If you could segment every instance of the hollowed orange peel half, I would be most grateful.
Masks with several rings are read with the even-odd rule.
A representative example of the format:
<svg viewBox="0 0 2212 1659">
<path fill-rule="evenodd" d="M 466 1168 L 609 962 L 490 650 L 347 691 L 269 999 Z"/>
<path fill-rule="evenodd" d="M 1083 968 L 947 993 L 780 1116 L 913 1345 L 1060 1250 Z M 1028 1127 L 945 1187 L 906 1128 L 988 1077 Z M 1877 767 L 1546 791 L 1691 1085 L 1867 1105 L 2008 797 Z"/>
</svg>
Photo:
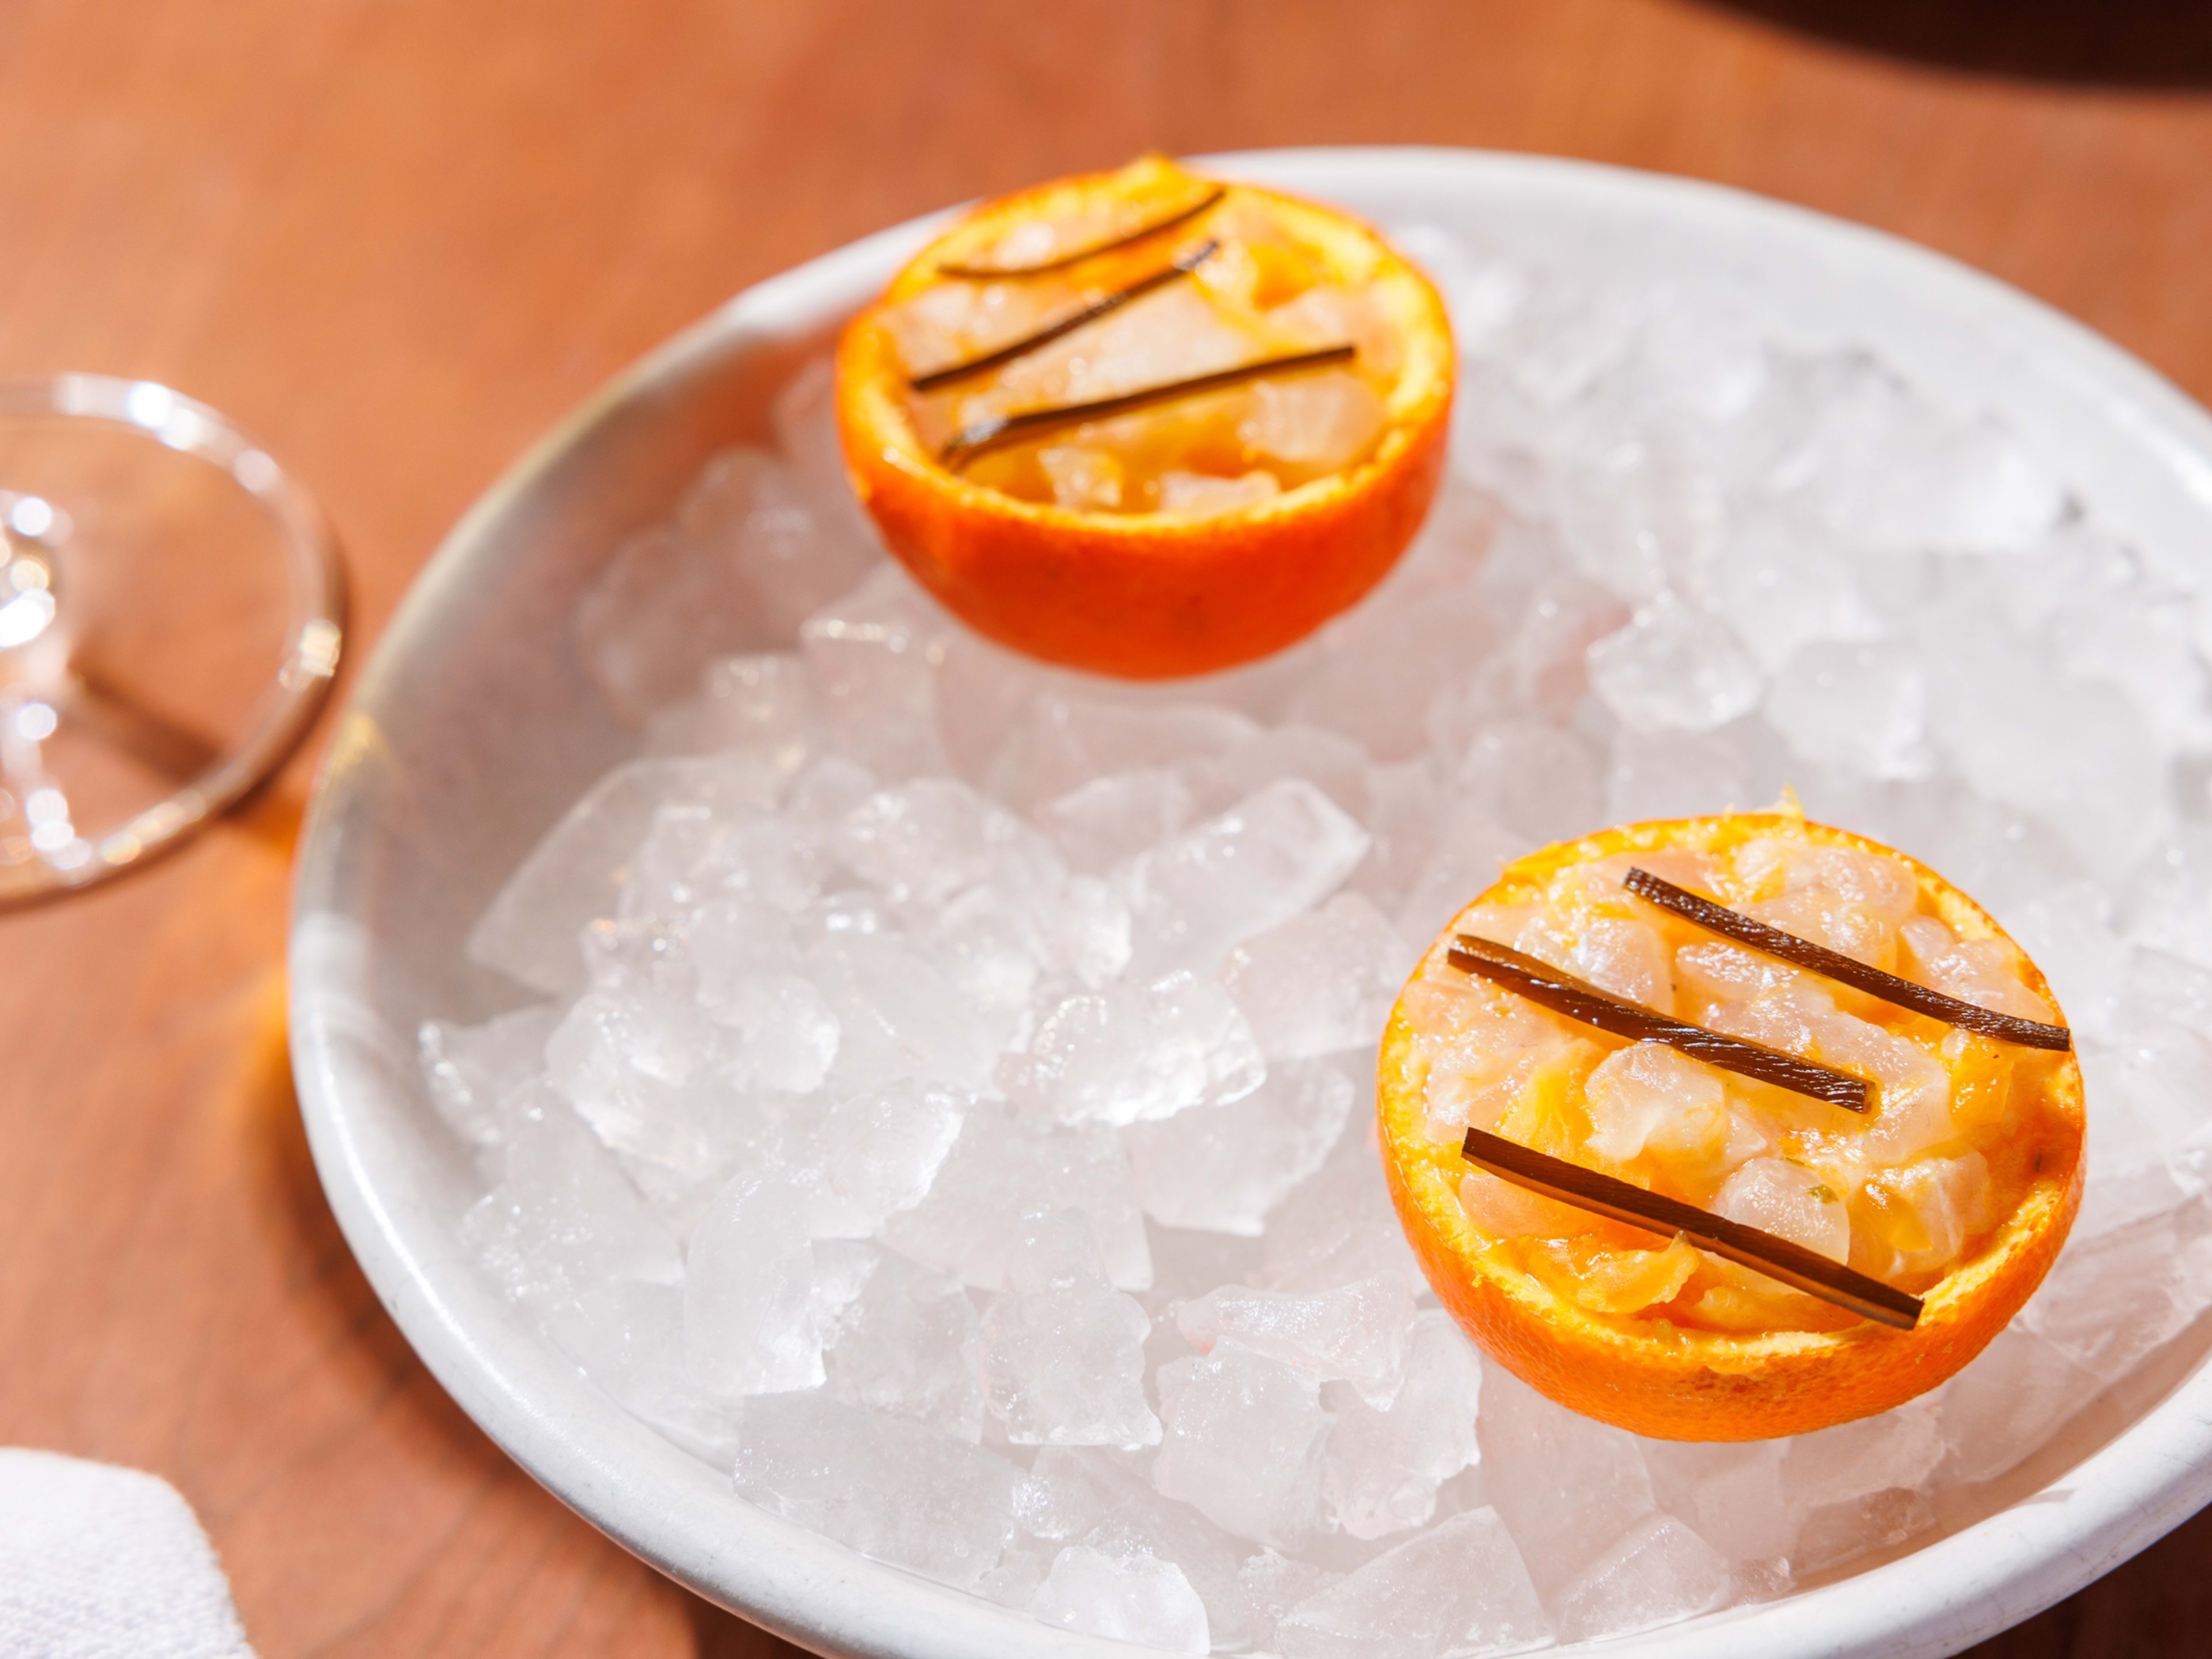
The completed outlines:
<svg viewBox="0 0 2212 1659">
<path fill-rule="evenodd" d="M 1367 592 L 1395 562 L 1421 524 L 1442 476 L 1455 362 L 1447 313 L 1432 286 L 1371 230 L 1342 212 L 1258 187 L 1200 178 L 1157 157 L 1118 170 L 1047 183 L 979 207 L 917 256 L 843 333 L 836 359 L 836 401 L 847 462 L 857 491 L 893 552 L 946 606 L 992 640 L 1047 661 L 1133 679 L 1194 675 L 1255 659 L 1298 640 Z M 1321 377 L 1265 377 L 967 458 L 947 453 L 975 409 L 1012 413 L 1095 398 L 1340 341 L 1358 347 L 1351 369 L 1358 453 L 1329 465 L 1332 434 L 1269 438 L 1265 428 Z M 939 392 L 911 383 L 963 355 L 972 357 L 1161 273 L 1179 258 L 1192 268 L 1020 362 Z"/>
<path fill-rule="evenodd" d="M 2080 1202 L 2085 1119 L 2081 1073 L 2074 1054 L 2013 1048 L 1789 972 L 1654 909 L 1620 889 L 1624 871 L 1642 866 L 1737 908 L 1828 930 L 1868 960 L 1910 954 L 1896 936 L 1900 917 L 1945 972 L 1980 972 L 2032 1018 L 2058 1018 L 2047 982 L 1982 908 L 1927 867 L 1861 837 L 1784 811 L 1629 824 L 1525 856 L 1444 930 L 1401 996 L 1380 1046 L 1378 1123 L 1389 1185 L 1405 1231 L 1437 1296 L 1486 1353 L 1557 1402 L 1644 1436 L 1734 1442 L 1802 1433 L 1893 1408 L 1951 1377 L 2006 1327 L 2057 1258 Z M 1542 1026 L 1447 962 L 1454 937 L 1532 924 L 1553 956 L 1597 961 L 1677 999 L 1676 1017 L 1743 1033 L 1804 1029 L 1818 1034 L 1798 1052 L 1844 1066 L 1869 1053 L 1916 1064 L 1893 1039 L 1916 1045 L 1945 1069 L 1949 1115 L 1908 1131 L 1901 1098 L 1864 1117 L 1781 1091 L 1701 1081 L 1717 1115 L 1689 1130 L 1662 1124 L 1630 1156 L 1634 1095 L 1605 1094 L 1601 1069 L 1627 1087 L 1636 1071 L 1624 1042 L 1584 1028 Z M 1462 1099 L 1499 1134 L 1686 1201 L 1712 1208 L 1717 1173 L 1763 1134 L 1775 1191 L 1838 1205 L 1850 1222 L 1850 1264 L 1923 1298 L 1918 1322 L 1907 1331 L 1866 1322 L 1702 1252 L 1480 1176 L 1469 1188 L 1456 1127 Z M 1893 908 L 1886 925 L 1853 896 L 1853 871 L 1891 873 Z M 1502 1070 L 1485 1021 L 1510 1022 L 1534 1045 Z M 1758 997 L 1790 996 L 1808 1024 L 1777 1023 Z M 1649 1077 L 1688 1079 L 1686 1062 L 1662 1054 L 1642 1061 Z M 1838 871 L 1839 899 L 1802 880 L 1808 867 Z M 1944 1225 L 1959 1229 L 1953 1256 L 1929 1246 Z M 1650 963 L 1671 957 L 1672 988 Z"/>
</svg>

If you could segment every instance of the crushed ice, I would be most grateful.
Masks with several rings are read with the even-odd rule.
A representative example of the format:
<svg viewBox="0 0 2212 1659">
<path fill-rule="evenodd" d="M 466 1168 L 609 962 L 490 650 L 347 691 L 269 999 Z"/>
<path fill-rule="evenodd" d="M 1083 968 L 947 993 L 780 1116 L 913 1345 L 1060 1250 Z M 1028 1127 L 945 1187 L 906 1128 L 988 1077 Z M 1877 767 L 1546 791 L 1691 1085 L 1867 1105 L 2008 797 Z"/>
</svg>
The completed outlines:
<svg viewBox="0 0 2212 1659">
<path fill-rule="evenodd" d="M 487 1267 L 595 1382 L 763 1505 L 863 1551 L 1071 1628 L 1187 1652 L 1262 1648 L 1299 1659 L 1438 1659 L 1626 1632 L 1773 1595 L 1932 1529 L 1942 1498 L 2018 1467 L 2085 1404 L 2212 1305 L 2212 726 L 2201 598 L 2157 575 L 1990 411 L 1948 409 L 1867 351 L 1793 344 L 1729 298 L 1498 259 L 1416 227 L 1401 238 L 1448 290 L 1465 354 L 1450 478 L 1424 536 L 1379 592 L 1309 642 L 1253 668 L 1170 688 L 1111 684 L 1017 660 L 955 624 L 880 552 L 843 483 L 819 364 L 783 394 L 776 452 L 734 449 L 708 467 L 670 521 L 619 550 L 575 617 L 583 661 L 643 744 L 549 833 L 481 918 L 469 950 L 539 1000 L 482 1024 L 424 1025 L 429 1091 L 488 1185 L 463 1230 Z M 1477 1356 L 1422 1285 L 1390 1212 L 1369 1128 L 1374 1036 L 1416 949 L 1515 852 L 1611 821 L 1762 804 L 1790 782 L 1813 813 L 1911 851 L 1984 900 L 2046 969 L 2077 1032 L 2090 1085 L 2092 1185 L 2073 1243 L 2021 1318 L 1948 1388 L 1883 1417 L 1788 1442 L 1721 1447 L 1647 1443 L 1563 1411 Z"/>
</svg>

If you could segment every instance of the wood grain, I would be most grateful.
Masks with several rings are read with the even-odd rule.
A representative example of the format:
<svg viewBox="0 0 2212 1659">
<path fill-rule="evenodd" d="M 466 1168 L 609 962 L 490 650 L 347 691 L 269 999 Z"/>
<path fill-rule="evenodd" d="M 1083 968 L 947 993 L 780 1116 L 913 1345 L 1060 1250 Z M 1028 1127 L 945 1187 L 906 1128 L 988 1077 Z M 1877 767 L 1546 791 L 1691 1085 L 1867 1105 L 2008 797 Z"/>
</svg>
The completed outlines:
<svg viewBox="0 0 2212 1659">
<path fill-rule="evenodd" d="M 520 447 L 617 367 L 738 287 L 909 213 L 1139 151 L 1352 141 L 1468 144 L 1555 152 L 1721 179 L 1887 228 L 1989 269 L 2102 329 L 2200 396 L 2212 392 L 2212 311 L 2200 298 L 2212 244 L 2212 99 L 1978 78 L 1862 55 L 1674 0 L 12 0 L 0 15 L 0 371 L 89 368 L 166 380 L 239 416 L 320 492 L 347 540 L 369 639 L 447 526 Z M 303 762 L 263 805 L 122 889 L 0 925 L 0 1439 L 152 1467 L 176 1480 L 209 1521 L 264 1656 L 757 1655 L 782 1645 L 684 1596 L 563 1511 L 478 1436 L 416 1364 L 350 1261 L 312 1178 L 283 1061 L 281 978 L 288 860 L 307 774 Z M 2019 1656 L 2212 1650 L 2212 1529 L 2202 1519 L 2086 1593 L 1981 1650 Z"/>
</svg>

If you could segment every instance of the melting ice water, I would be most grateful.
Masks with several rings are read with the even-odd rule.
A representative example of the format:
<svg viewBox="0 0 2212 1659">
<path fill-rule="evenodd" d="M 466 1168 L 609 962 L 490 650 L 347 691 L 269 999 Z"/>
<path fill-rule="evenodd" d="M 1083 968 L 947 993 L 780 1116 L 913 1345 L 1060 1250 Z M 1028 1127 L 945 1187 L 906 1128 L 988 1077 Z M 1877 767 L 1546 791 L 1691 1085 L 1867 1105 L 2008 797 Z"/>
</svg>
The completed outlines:
<svg viewBox="0 0 2212 1659">
<path fill-rule="evenodd" d="M 1933 1528 L 1939 1498 L 2015 1468 L 2080 1407 L 2212 1304 L 2212 807 L 2203 602 L 2153 574 L 1991 411 L 1948 408 L 1865 351 L 1794 348 L 1724 299 L 1488 258 L 1419 228 L 1404 238 L 1449 291 L 1466 353 L 1449 482 L 1419 543 L 1366 604 L 1273 662 L 1176 687 L 1129 687 L 1042 669 L 977 641 L 884 560 L 842 482 L 819 365 L 782 398 L 777 452 L 733 450 L 707 468 L 671 521 L 619 550 L 575 620 L 582 658 L 645 750 L 578 801 L 485 912 L 469 949 L 537 1000 L 483 1024 L 424 1026 L 431 1092 L 488 1185 L 465 1231 L 487 1267 L 593 1380 L 761 1504 L 868 1553 L 1069 1627 L 1182 1651 L 1256 1648 L 1321 1659 L 1435 1659 L 1626 1632 L 1772 1595 Z M 2089 1199 L 2059 1267 L 2011 1330 L 1946 1389 L 1882 1417 L 1790 1442 L 1716 1447 L 1647 1443 L 1562 1411 L 1477 1357 L 1422 1285 L 1392 1217 L 1370 1132 L 1373 1036 L 1415 950 L 1515 852 L 1613 820 L 1764 804 L 1792 783 L 1811 812 L 1914 852 L 1988 902 L 2048 971 L 2080 1037 L 2094 1115 Z"/>
</svg>

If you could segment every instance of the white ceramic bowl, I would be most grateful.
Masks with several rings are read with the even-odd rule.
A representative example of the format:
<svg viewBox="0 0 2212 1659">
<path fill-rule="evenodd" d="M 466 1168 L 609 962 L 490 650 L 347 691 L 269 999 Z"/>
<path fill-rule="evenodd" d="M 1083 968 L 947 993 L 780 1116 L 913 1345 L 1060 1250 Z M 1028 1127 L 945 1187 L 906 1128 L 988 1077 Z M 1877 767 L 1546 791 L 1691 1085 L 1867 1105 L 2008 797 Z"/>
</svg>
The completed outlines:
<svg viewBox="0 0 2212 1659">
<path fill-rule="evenodd" d="M 945 1659 L 1127 1655 L 1127 1647 L 1065 1632 L 864 1557 L 737 1499 L 728 1480 L 626 1414 L 548 1344 L 477 1268 L 455 1226 L 477 1188 L 465 1158 L 428 1109 L 412 1037 L 421 1018 L 483 1014 L 513 1000 L 461 956 L 467 927 L 524 849 L 632 741 L 607 715 L 570 646 L 571 604 L 622 537 L 659 519 L 712 451 L 766 433 L 769 398 L 927 234 L 920 222 L 870 238 L 751 289 L 648 357 L 568 418 L 501 481 L 457 526 L 404 604 L 354 690 L 310 818 L 300 859 L 291 960 L 293 1058 L 313 1152 L 338 1220 L 386 1306 L 447 1390 L 533 1477 L 617 1541 L 707 1597 L 823 1654 Z M 1215 157 L 1219 170 L 1341 204 L 1386 225 L 1423 221 L 1505 249 L 1644 266 L 1754 291 L 1785 322 L 1822 337 L 1863 339 L 1960 405 L 1995 408 L 2154 562 L 2203 580 L 2212 542 L 2212 419 L 2139 362 L 2021 294 L 1912 246 L 1812 214 L 1710 186 L 1565 161 L 1442 150 L 1338 149 Z M 2199 1326 L 1919 1548 L 1783 1600 L 1597 1645 L 1648 1656 L 1949 1654 L 2070 1595 L 2212 1499 L 2212 1331 Z"/>
</svg>

